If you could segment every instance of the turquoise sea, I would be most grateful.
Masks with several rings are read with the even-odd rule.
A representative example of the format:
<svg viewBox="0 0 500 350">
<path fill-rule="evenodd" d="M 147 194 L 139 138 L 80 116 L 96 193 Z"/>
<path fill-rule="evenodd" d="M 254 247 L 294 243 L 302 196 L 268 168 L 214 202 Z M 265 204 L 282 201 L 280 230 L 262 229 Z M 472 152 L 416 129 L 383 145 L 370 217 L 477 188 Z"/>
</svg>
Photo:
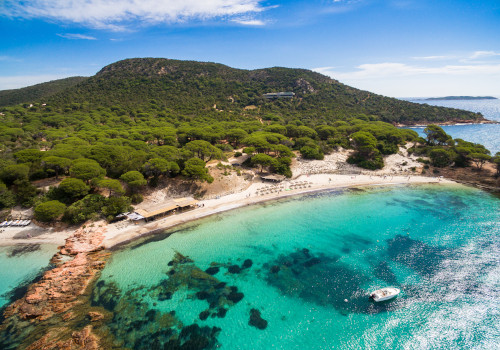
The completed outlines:
<svg viewBox="0 0 500 350">
<path fill-rule="evenodd" d="M 209 348 L 232 349 L 497 349 L 500 336 L 500 200 L 482 191 L 461 186 L 430 186 L 402 186 L 330 191 L 248 207 L 216 215 L 134 243 L 115 252 L 105 268 L 93 292 L 91 305 L 104 307 L 114 314 L 105 327 L 114 337 L 114 345 L 135 349 L 194 349 Z M 367 295 L 371 290 L 392 285 L 403 290 L 396 299 L 379 304 L 369 301 Z"/>
<path fill-rule="evenodd" d="M 482 113 L 485 118 L 489 120 L 498 122 L 498 124 L 477 124 L 459 125 L 443 126 L 443 129 L 454 138 L 460 138 L 472 142 L 483 144 L 493 155 L 497 152 L 500 152 L 500 99 L 490 100 L 439 100 L 425 101 L 421 99 L 406 99 L 412 102 L 421 103 L 426 103 L 431 105 L 455 108 L 478 112 Z M 423 127 L 411 128 L 418 132 L 421 136 L 425 136 Z"/>
<path fill-rule="evenodd" d="M 0 247 L 0 310 L 14 300 L 24 295 L 26 288 L 31 282 L 42 274 L 45 269 L 49 267 L 49 262 L 52 257 L 57 251 L 57 245 L 46 245 L 34 244 L 32 245 L 19 245 L 7 247 Z"/>
</svg>

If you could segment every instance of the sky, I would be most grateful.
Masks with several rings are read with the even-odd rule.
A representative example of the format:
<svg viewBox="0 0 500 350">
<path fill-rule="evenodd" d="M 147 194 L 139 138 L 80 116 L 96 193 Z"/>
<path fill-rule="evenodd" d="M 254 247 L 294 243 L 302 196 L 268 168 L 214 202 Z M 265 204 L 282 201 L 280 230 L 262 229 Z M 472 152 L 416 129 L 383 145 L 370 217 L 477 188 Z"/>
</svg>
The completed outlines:
<svg viewBox="0 0 500 350">
<path fill-rule="evenodd" d="M 0 90 L 18 88 L 70 76 L 91 76 L 107 65 L 122 59 L 140 57 L 158 57 L 223 63 L 234 68 L 253 69 L 277 66 L 310 69 L 332 77 L 347 85 L 392 97 L 420 97 L 462 95 L 490 95 L 500 97 L 500 0 L 199 0 L 2 0 L 0 8 Z"/>
</svg>

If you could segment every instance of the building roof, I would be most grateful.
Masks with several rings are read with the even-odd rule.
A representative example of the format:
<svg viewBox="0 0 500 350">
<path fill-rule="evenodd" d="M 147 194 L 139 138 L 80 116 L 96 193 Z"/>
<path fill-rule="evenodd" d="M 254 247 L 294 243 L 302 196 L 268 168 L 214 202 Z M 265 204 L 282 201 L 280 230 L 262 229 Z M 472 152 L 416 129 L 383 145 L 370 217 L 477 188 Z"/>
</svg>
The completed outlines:
<svg viewBox="0 0 500 350">
<path fill-rule="evenodd" d="M 268 176 L 264 176 L 260 177 L 264 180 L 273 181 L 283 181 L 286 177 L 282 175 L 266 175 Z"/>
<path fill-rule="evenodd" d="M 148 218 L 165 213 L 175 209 L 180 208 L 196 205 L 198 201 L 191 197 L 184 198 L 179 198 L 171 200 L 164 202 L 159 205 L 145 209 L 138 209 L 134 212 L 146 218 Z"/>
</svg>

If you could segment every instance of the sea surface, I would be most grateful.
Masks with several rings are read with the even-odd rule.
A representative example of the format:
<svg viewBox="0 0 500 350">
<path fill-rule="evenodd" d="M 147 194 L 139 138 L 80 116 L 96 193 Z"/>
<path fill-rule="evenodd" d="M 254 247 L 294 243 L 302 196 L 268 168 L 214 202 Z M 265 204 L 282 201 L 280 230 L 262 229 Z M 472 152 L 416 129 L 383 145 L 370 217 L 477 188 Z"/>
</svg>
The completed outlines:
<svg viewBox="0 0 500 350">
<path fill-rule="evenodd" d="M 4 247 L 0 247 L 0 311 L 12 301 L 24 295 L 27 287 L 33 280 L 40 276 L 49 266 L 49 262 L 52 257 L 57 251 L 57 246 L 45 244 L 44 245 L 38 244 L 23 245 L 19 245 Z"/>
<path fill-rule="evenodd" d="M 93 291 L 92 304 L 113 312 L 113 318 L 106 325 L 116 345 L 134 349 L 218 348 L 231 349 L 498 349 L 500 336 L 500 199 L 485 192 L 457 185 L 447 186 L 428 185 L 384 187 L 331 191 L 282 200 L 226 212 L 134 243 L 115 252 L 103 271 Z M 396 299 L 381 304 L 368 300 L 368 292 L 387 286 L 399 287 L 402 292 Z"/>
<path fill-rule="evenodd" d="M 500 152 L 500 124 L 472 124 L 468 125 L 461 125 L 443 126 L 443 129 L 454 138 L 460 138 L 471 142 L 483 144 L 493 155 L 497 152 Z M 455 108 L 482 113 L 485 118 L 492 121 L 496 121 L 500 123 L 500 99 L 492 100 L 439 100 L 425 101 L 421 99 L 405 99 L 411 102 L 424 103 L 431 105 Z M 423 127 L 411 128 L 418 132 L 421 136 L 425 136 Z"/>
</svg>

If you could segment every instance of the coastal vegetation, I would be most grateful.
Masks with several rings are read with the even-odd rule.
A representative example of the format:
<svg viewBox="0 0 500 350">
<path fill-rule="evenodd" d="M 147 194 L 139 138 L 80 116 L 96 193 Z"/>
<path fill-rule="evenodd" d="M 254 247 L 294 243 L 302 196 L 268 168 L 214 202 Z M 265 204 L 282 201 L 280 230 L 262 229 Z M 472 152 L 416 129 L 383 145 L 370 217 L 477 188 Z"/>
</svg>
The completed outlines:
<svg viewBox="0 0 500 350">
<path fill-rule="evenodd" d="M 35 94 L 23 89 L 18 91 L 25 99 L 27 105 L 37 102 L 46 103 L 51 112 L 71 112 L 72 108 L 91 112 L 101 107 L 110 108 L 118 112 L 119 117 L 129 116 L 141 118 L 160 117 L 170 120 L 200 118 L 200 114 L 221 120 L 227 120 L 241 114 L 268 120 L 289 122 L 298 117 L 306 124 L 321 124 L 326 121 L 359 114 L 374 115 L 384 122 L 408 124 L 455 121 L 483 121 L 482 114 L 455 109 L 417 104 L 375 94 L 350 87 L 321 74 L 308 70 L 277 67 L 254 70 L 242 70 L 215 63 L 173 60 L 157 58 L 138 58 L 124 60 L 106 66 L 94 76 L 81 80 L 78 84 L 62 89 L 47 89 L 44 83 L 30 88 L 37 90 L 49 90 L 53 93 Z M 294 98 L 269 100 L 263 97 L 267 92 L 288 91 L 295 94 Z M 0 107 L 20 102 L 2 100 L 0 95 Z"/>
<path fill-rule="evenodd" d="M 492 159 L 490 155 L 490 151 L 486 149 L 483 145 L 462 140 L 463 139 L 454 139 L 444 131 L 440 126 L 430 124 L 423 130 L 427 136 L 425 142 L 421 142 L 409 150 L 417 155 L 424 155 L 430 158 L 430 165 L 440 168 L 449 166 L 453 164 L 456 167 L 467 167 L 474 164 L 478 171 L 481 171 L 484 164 Z"/>
<path fill-rule="evenodd" d="M 387 98 L 350 88 L 322 75 L 307 70 L 276 68 L 253 71 L 237 70 L 218 64 L 155 59 L 133 59 L 118 62 L 102 69 L 97 75 L 56 93 L 39 102 L 2 107 L 0 117 L 0 209 L 10 208 L 17 204 L 35 209 L 36 218 L 42 221 L 62 220 L 74 224 L 93 218 L 103 217 L 109 220 L 142 200 L 141 193 L 146 185 L 154 187 L 175 177 L 191 181 L 204 181 L 210 183 L 214 180 L 206 166 L 206 162 L 225 160 L 233 156 L 249 155 L 242 166 L 292 177 L 290 166 L 294 157 L 319 160 L 339 148 L 351 148 L 355 151 L 347 161 L 367 169 L 381 169 L 384 165 L 383 156 L 397 153 L 400 147 L 412 142 L 411 152 L 428 157 L 434 166 L 441 167 L 450 165 L 467 166 L 472 163 L 479 169 L 491 158 L 484 147 L 461 140 L 452 140 L 441 128 L 431 125 L 426 129 L 427 140 L 421 139 L 414 130 L 395 128 L 390 122 L 470 118 L 480 119 L 481 115 L 463 111 L 421 105 Z M 295 91 L 293 99 L 268 101 L 262 98 L 263 93 L 278 90 Z M 54 179 L 50 188 L 43 190 L 33 184 L 48 178 Z"/>
</svg>

